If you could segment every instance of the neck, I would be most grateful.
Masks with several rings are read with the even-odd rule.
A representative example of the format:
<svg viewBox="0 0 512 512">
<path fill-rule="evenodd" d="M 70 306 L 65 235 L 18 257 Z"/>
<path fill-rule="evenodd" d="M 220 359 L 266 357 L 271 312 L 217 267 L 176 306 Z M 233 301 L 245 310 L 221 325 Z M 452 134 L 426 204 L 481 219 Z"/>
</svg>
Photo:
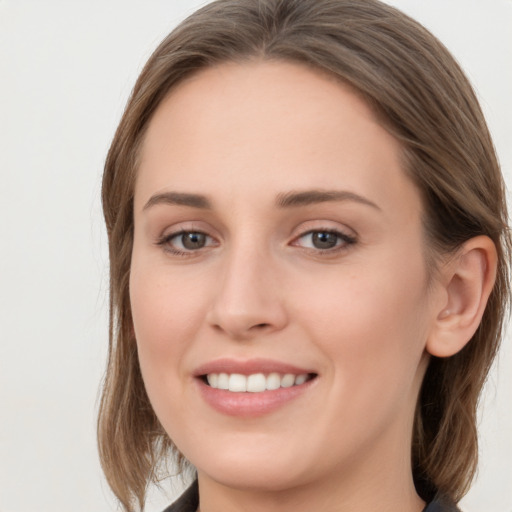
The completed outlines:
<svg viewBox="0 0 512 512">
<path fill-rule="evenodd" d="M 341 467 L 326 478 L 320 478 L 302 482 L 293 486 L 283 485 L 279 487 L 270 483 L 267 488 L 257 488 L 239 487 L 215 481 L 207 475 L 199 472 L 200 512 L 238 512 L 242 510 L 249 512 L 309 512 L 313 510 L 321 510 L 325 512 L 382 512 L 421 512 L 424 508 L 425 504 L 417 494 L 413 483 L 410 462 L 410 447 L 401 439 L 386 456 L 377 456 L 372 446 L 372 455 L 357 464 L 351 463 L 345 468 Z"/>
</svg>

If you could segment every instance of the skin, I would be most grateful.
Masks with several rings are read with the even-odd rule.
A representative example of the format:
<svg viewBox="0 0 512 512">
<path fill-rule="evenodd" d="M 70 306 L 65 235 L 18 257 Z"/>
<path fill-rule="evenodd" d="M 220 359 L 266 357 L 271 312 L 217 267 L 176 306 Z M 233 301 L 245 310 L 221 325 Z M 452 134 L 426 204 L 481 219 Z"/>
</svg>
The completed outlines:
<svg viewBox="0 0 512 512">
<path fill-rule="evenodd" d="M 202 511 L 387 511 L 420 512 L 425 505 L 415 492 L 410 468 L 410 443 L 414 410 L 428 358 L 426 350 L 447 301 L 446 285 L 430 283 L 426 265 L 419 192 L 402 170 L 399 144 L 378 122 L 369 107 L 348 87 L 304 67 L 289 63 L 252 62 L 241 64 L 224 64 L 200 72 L 174 89 L 153 114 L 143 145 L 135 191 L 134 236 L 130 288 L 134 328 L 143 378 L 155 413 L 178 448 L 198 470 Z M 254 358 L 267 358 L 314 370 L 317 376 L 305 392 L 270 413 L 252 417 L 222 415 L 203 400 L 193 373 L 198 366 L 222 357 L 243 361 Z M 276 204 L 276 197 L 311 190 L 350 192 L 340 199 L 283 207 Z M 171 192 L 203 195 L 211 205 L 182 205 L 150 199 Z M 169 238 L 182 230 L 207 234 L 203 248 L 183 250 L 180 236 Z M 310 232 L 341 232 L 334 248 L 323 251 L 314 246 Z"/>
</svg>

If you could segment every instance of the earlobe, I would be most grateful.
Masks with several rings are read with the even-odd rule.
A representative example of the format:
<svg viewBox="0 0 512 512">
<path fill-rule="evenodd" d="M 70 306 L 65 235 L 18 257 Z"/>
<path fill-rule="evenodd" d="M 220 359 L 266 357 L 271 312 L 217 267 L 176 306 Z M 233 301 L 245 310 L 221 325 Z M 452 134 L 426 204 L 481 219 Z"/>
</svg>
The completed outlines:
<svg viewBox="0 0 512 512">
<path fill-rule="evenodd" d="M 495 281 L 497 262 L 496 248 L 492 240 L 486 236 L 478 236 L 467 241 L 450 260 L 442 270 L 444 286 L 443 303 L 439 309 L 435 318 L 433 328 L 427 341 L 426 350 L 432 355 L 439 357 L 449 357 L 460 351 L 470 340 L 478 328 Z"/>
</svg>

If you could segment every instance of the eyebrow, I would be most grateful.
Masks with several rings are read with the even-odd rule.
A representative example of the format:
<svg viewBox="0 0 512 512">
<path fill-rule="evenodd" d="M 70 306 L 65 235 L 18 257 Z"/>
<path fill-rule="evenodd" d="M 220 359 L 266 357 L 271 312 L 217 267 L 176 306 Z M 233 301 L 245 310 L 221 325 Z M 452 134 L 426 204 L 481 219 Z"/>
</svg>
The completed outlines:
<svg viewBox="0 0 512 512">
<path fill-rule="evenodd" d="M 381 210 L 378 205 L 364 197 L 350 191 L 328 190 L 305 190 L 307 191 L 291 192 L 277 195 L 276 203 L 279 208 L 290 208 L 320 203 L 335 201 L 351 201 L 372 207 L 380 211 Z"/>
<path fill-rule="evenodd" d="M 355 193 L 349 191 L 329 190 L 308 190 L 278 194 L 275 205 L 279 208 L 291 208 L 310 205 L 320 203 L 338 201 L 353 201 L 380 210 L 379 206 L 373 202 Z M 205 195 L 179 192 L 166 192 L 153 195 L 144 206 L 143 211 L 155 205 L 161 204 L 185 206 L 202 209 L 212 209 L 211 201 Z"/>
<path fill-rule="evenodd" d="M 207 197 L 202 195 L 196 194 L 176 192 L 166 192 L 153 195 L 144 206 L 143 211 L 155 205 L 161 204 L 185 206 L 202 209 L 211 209 L 212 207 L 211 203 Z"/>
</svg>

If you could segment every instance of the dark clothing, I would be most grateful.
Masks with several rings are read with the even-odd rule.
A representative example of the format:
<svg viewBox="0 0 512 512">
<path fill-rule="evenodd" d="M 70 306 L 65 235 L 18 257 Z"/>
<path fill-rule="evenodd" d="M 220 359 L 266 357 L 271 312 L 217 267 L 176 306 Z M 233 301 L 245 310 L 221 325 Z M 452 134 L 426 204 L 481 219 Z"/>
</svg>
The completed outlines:
<svg viewBox="0 0 512 512">
<path fill-rule="evenodd" d="M 454 504 L 450 501 L 439 498 L 432 500 L 432 502 L 426 506 L 423 512 L 460 512 L 460 509 Z"/>
<path fill-rule="evenodd" d="M 196 512 L 199 505 L 198 485 L 198 481 L 196 479 L 193 484 L 171 505 L 162 512 Z"/>
<path fill-rule="evenodd" d="M 197 479 L 182 495 L 179 499 L 162 512 L 196 512 L 199 504 L 198 486 Z M 460 512 L 456 506 L 445 500 L 441 499 L 436 499 L 427 505 L 423 512 Z"/>
</svg>

